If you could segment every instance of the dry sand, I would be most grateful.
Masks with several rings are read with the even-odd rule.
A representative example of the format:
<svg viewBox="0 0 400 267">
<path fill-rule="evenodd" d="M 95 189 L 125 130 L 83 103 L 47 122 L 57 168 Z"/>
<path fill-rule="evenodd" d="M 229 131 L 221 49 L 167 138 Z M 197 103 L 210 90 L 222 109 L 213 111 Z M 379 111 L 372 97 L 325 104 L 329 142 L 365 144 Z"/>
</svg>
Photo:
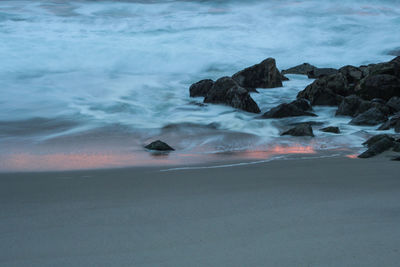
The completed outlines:
<svg viewBox="0 0 400 267">
<path fill-rule="evenodd" d="M 339 158 L 299 160 L 283 160 L 253 165 L 223 168 L 159 172 L 160 168 L 144 168 L 71 172 L 6 174 L 0 175 L 0 266 L 225 266 L 400 266 L 400 163 L 382 157 L 366 160 Z"/>
</svg>

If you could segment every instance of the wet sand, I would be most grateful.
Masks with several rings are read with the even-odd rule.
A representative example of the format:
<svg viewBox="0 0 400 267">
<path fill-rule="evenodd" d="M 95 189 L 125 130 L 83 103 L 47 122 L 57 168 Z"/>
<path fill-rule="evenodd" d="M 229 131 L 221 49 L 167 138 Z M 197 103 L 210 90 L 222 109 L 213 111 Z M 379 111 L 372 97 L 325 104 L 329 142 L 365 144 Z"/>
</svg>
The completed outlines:
<svg viewBox="0 0 400 267">
<path fill-rule="evenodd" d="M 280 160 L 259 164 L 222 168 L 161 171 L 164 167 L 62 172 L 0 174 L 0 266 L 397 266 L 400 259 L 400 163 L 389 160 L 383 156 L 366 160 L 343 158 Z"/>
</svg>

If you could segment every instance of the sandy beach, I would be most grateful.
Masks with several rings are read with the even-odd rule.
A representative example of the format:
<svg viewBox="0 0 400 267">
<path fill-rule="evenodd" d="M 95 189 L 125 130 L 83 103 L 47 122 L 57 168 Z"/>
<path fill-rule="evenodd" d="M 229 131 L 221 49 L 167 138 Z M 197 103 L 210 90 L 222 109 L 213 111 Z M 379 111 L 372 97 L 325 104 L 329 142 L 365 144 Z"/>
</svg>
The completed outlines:
<svg viewBox="0 0 400 267">
<path fill-rule="evenodd" d="M 258 164 L 232 167 L 165 171 L 164 167 L 62 172 L 0 174 L 0 266 L 286 266 L 397 266 L 400 259 L 400 190 L 399 163 L 382 156 L 367 160 L 343 158 L 280 160 Z"/>
</svg>

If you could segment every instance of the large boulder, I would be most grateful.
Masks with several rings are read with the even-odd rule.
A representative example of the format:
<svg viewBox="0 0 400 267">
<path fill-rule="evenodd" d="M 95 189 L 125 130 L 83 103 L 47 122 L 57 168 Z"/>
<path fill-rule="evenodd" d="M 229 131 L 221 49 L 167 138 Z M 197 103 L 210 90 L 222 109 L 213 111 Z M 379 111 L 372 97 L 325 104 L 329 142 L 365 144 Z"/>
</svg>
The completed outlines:
<svg viewBox="0 0 400 267">
<path fill-rule="evenodd" d="M 290 103 L 285 103 L 281 104 L 276 107 L 273 108 L 267 112 L 263 114 L 262 118 L 282 118 L 286 117 L 305 116 L 318 116 L 315 114 L 310 112 L 308 112 L 312 110 L 311 106 L 306 99 L 298 99 Z"/>
<path fill-rule="evenodd" d="M 400 97 L 396 96 L 395 96 L 391 98 L 387 101 L 386 106 L 387 106 L 394 112 L 399 112 L 400 110 Z"/>
<path fill-rule="evenodd" d="M 308 78 L 314 78 L 312 79 L 320 78 L 326 76 L 328 76 L 333 75 L 338 73 L 338 70 L 333 68 L 315 68 L 313 69 L 307 73 Z"/>
<path fill-rule="evenodd" d="M 224 104 L 229 105 L 235 108 L 254 113 L 260 113 L 260 109 L 256 103 L 251 97 L 249 93 L 246 89 L 242 87 L 233 79 L 229 77 L 222 77 L 215 82 L 204 99 L 204 103 Z"/>
<path fill-rule="evenodd" d="M 400 78 L 393 75 L 387 74 L 376 74 L 374 75 L 369 75 L 360 81 L 360 82 L 355 89 L 355 93 L 364 99 L 369 100 L 376 98 L 380 98 L 386 100 L 388 100 L 394 96 L 400 96 Z"/>
<path fill-rule="evenodd" d="M 313 131 L 311 125 L 307 123 L 302 123 L 297 125 L 293 128 L 289 129 L 289 130 L 282 133 L 281 135 L 302 136 L 309 136 L 314 137 Z"/>
<path fill-rule="evenodd" d="M 364 125 L 371 126 L 379 124 L 384 122 L 387 121 L 387 115 L 381 111 L 382 110 L 376 107 L 373 107 L 358 115 L 353 119 L 350 122 L 350 124 L 355 125 Z"/>
<path fill-rule="evenodd" d="M 282 70 L 282 74 L 295 74 L 308 75 L 309 72 L 313 71 L 316 67 L 308 63 L 304 63 L 300 65 L 284 70 Z"/>
<path fill-rule="evenodd" d="M 210 79 L 204 79 L 206 80 L 202 80 L 191 85 L 189 89 L 190 93 L 190 97 L 201 97 L 199 96 L 205 97 L 208 93 L 212 87 L 214 83 L 214 81 Z"/>
<path fill-rule="evenodd" d="M 268 58 L 260 63 L 245 69 L 236 73 L 232 77 L 241 87 L 248 88 L 267 88 L 282 87 L 282 76 L 278 69 L 277 70 L 275 59 L 271 58 Z"/>
<path fill-rule="evenodd" d="M 348 90 L 347 81 L 346 77 L 342 73 L 338 73 L 333 75 L 323 77 L 316 80 L 311 84 L 307 86 L 304 90 L 298 93 L 297 98 L 304 98 L 309 100 L 312 105 L 320 105 L 337 106 L 342 101 L 343 97 L 348 95 L 352 92 Z"/>
<path fill-rule="evenodd" d="M 146 149 L 158 151 L 174 151 L 174 149 L 164 142 L 160 141 L 161 140 L 157 140 L 145 146 Z"/>
<path fill-rule="evenodd" d="M 372 157 L 390 149 L 394 147 L 396 143 L 395 142 L 394 138 L 391 137 L 387 135 L 378 135 L 371 138 L 364 143 L 368 148 L 369 149 L 358 156 L 360 158 L 367 158 Z"/>
<path fill-rule="evenodd" d="M 350 90 L 354 90 L 354 89 L 357 84 L 364 76 L 362 69 L 349 65 L 348 65 L 339 69 L 340 74 L 341 73 L 345 76 L 347 81 L 347 85 Z"/>
</svg>

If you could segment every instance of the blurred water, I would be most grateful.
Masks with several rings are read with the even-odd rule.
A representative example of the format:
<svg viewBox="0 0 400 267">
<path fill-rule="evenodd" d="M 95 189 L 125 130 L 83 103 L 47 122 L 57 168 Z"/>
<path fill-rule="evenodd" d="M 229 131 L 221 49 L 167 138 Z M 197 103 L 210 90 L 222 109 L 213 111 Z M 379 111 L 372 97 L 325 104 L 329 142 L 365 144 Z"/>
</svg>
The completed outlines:
<svg viewBox="0 0 400 267">
<path fill-rule="evenodd" d="M 338 67 L 349 64 L 358 65 L 389 60 L 388 52 L 400 46 L 400 1 L 322 1 L 316 0 L 298 1 L 86 1 L 38 0 L 34 1 L 0 1 L 0 141 L 15 138 L 42 140 L 62 135 L 68 135 L 118 124 L 140 134 L 141 141 L 161 133 L 164 126 L 172 124 L 191 123 L 206 125 L 213 123 L 218 130 L 256 135 L 264 144 L 279 136 L 279 128 L 273 120 L 257 120 L 254 115 L 218 105 L 199 106 L 192 104 L 203 100 L 189 98 L 188 89 L 191 83 L 203 78 L 217 78 L 234 72 L 273 56 L 281 70 L 305 62 L 323 67 Z M 265 90 L 252 95 L 263 111 L 283 102 L 292 100 L 299 91 L 312 81 L 294 74 L 284 88 Z M 331 138 L 329 134 L 319 134 L 330 139 L 319 146 L 338 147 L 361 141 L 357 132 L 373 128 L 353 128 L 347 125 L 349 118 L 332 118 L 334 110 L 330 108 L 320 108 L 316 119 L 327 124 L 337 124 L 343 126 L 343 136 Z M 234 149 L 242 149 L 249 145 L 245 142 Z M 203 139 L 197 146 L 207 143 Z M 222 148 L 229 150 L 229 145 Z"/>
</svg>

